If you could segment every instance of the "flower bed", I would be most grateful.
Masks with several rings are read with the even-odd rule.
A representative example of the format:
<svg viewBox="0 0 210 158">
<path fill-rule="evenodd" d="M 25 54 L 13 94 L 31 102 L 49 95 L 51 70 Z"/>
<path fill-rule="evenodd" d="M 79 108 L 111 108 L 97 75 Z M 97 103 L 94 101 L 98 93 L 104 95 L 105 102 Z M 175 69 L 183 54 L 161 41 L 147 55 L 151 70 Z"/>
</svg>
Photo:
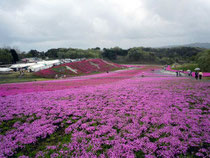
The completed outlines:
<svg viewBox="0 0 210 158">
<path fill-rule="evenodd" d="M 35 73 L 37 76 L 49 78 L 54 78 L 56 74 L 59 75 L 75 76 L 84 74 L 88 74 L 96 72 L 102 72 L 114 70 L 124 68 L 124 66 L 112 63 L 110 64 L 107 62 L 101 59 L 87 59 L 89 60 L 77 61 L 79 62 L 66 63 L 61 65 L 55 66 L 51 68 L 43 70 L 40 71 Z M 68 69 L 68 67 L 72 68 L 72 69 L 76 70 L 77 73 Z M 66 67 L 67 65 L 67 69 Z M 97 65 L 99 66 L 96 66 Z"/>
<path fill-rule="evenodd" d="M 77 82 L 69 80 L 63 84 L 64 80 L 29 83 L 24 83 L 33 89 L 37 86 L 37 90 L 25 92 L 24 84 L 12 84 L 3 85 L 5 89 L 11 85 L 13 85 L 13 89 L 8 89 L 9 93 L 4 92 L 0 97 L 0 157 L 62 157 L 159 157 L 209 157 L 210 129 L 209 113 L 210 95 L 209 82 L 198 82 L 185 78 L 179 78 L 167 76 L 163 77 L 148 71 L 139 69 L 122 72 L 106 74 L 109 76 L 100 75 L 96 75 L 94 80 L 90 79 L 86 79 L 86 85 L 82 85 L 85 80 L 77 79 L 78 87 L 70 86 L 64 89 L 59 86 Z M 18 94 L 12 93 L 15 87 L 19 90 Z M 140 77 L 143 70 L 148 77 Z M 45 88 L 42 88 L 42 83 L 46 83 Z M 49 92 L 49 87 L 53 87 Z"/>
</svg>

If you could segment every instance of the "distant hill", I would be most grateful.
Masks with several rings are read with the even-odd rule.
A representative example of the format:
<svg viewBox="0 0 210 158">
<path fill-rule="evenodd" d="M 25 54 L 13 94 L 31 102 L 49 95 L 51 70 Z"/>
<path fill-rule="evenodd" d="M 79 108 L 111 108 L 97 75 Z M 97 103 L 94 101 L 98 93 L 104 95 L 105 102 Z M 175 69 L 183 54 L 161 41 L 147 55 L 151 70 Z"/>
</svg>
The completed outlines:
<svg viewBox="0 0 210 158">
<path fill-rule="evenodd" d="M 191 43 L 193 44 L 188 44 L 184 46 L 193 47 L 198 47 L 203 48 L 210 49 L 210 43 Z"/>
<path fill-rule="evenodd" d="M 181 47 L 197 47 L 201 48 L 210 49 L 210 43 L 190 43 L 192 44 L 178 45 L 172 45 L 160 47 L 163 48 L 168 48 Z"/>
</svg>

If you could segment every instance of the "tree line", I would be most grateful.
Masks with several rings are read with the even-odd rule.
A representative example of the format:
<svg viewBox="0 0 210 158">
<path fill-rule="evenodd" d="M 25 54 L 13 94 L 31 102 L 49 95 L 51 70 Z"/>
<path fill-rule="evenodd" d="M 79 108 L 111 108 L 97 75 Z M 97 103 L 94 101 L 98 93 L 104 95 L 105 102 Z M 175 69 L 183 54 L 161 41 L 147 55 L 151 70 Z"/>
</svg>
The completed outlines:
<svg viewBox="0 0 210 158">
<path fill-rule="evenodd" d="M 13 49 L 0 48 L 0 64 L 7 64 L 14 63 L 21 59 L 33 57 L 45 59 L 61 59 L 68 58 L 72 59 L 79 58 L 100 58 L 108 60 L 119 63 L 152 64 L 161 64 L 166 65 L 164 64 L 183 63 L 197 63 L 202 68 L 206 71 L 210 71 L 209 65 L 210 54 L 210 50 L 200 48 L 188 47 L 163 48 L 138 47 L 131 48 L 127 49 L 123 49 L 119 47 L 109 48 L 105 48 L 101 49 L 98 47 L 94 48 L 88 49 L 62 48 L 50 49 L 45 52 L 36 50 L 31 50 L 27 53 L 23 52 L 17 52 Z"/>
</svg>

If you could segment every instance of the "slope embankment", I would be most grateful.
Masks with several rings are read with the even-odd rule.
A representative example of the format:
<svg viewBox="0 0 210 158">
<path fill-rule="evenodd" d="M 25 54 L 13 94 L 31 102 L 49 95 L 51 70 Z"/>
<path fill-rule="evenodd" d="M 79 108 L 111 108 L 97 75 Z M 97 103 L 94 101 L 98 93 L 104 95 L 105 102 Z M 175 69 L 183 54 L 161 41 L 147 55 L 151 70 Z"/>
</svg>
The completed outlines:
<svg viewBox="0 0 210 158">
<path fill-rule="evenodd" d="M 123 66 L 100 59 L 87 59 L 89 60 L 84 60 L 76 62 L 62 64 L 54 67 L 37 72 L 34 74 L 41 77 L 50 78 L 54 78 L 57 74 L 58 78 L 60 76 L 66 75 L 67 77 L 70 76 L 77 76 L 89 74 L 103 72 L 117 70 L 125 67 Z"/>
</svg>

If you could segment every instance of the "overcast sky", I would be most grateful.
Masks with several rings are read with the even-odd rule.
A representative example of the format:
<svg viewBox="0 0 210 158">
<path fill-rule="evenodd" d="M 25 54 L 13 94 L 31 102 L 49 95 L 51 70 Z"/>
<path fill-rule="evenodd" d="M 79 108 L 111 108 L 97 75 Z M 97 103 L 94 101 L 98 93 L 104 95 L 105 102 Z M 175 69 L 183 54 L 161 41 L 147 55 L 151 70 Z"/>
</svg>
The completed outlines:
<svg viewBox="0 0 210 158">
<path fill-rule="evenodd" d="M 96 47 L 107 48 L 118 46 L 124 48 L 128 48 L 136 46 L 147 46 L 154 47 L 178 44 L 184 44 L 196 42 L 210 42 L 210 0 L 0 0 L 0 47 L 10 46 L 11 47 L 17 47 L 23 51 L 27 51 L 31 49 L 44 50 L 61 47 L 83 48 L 83 49 Z"/>
</svg>

